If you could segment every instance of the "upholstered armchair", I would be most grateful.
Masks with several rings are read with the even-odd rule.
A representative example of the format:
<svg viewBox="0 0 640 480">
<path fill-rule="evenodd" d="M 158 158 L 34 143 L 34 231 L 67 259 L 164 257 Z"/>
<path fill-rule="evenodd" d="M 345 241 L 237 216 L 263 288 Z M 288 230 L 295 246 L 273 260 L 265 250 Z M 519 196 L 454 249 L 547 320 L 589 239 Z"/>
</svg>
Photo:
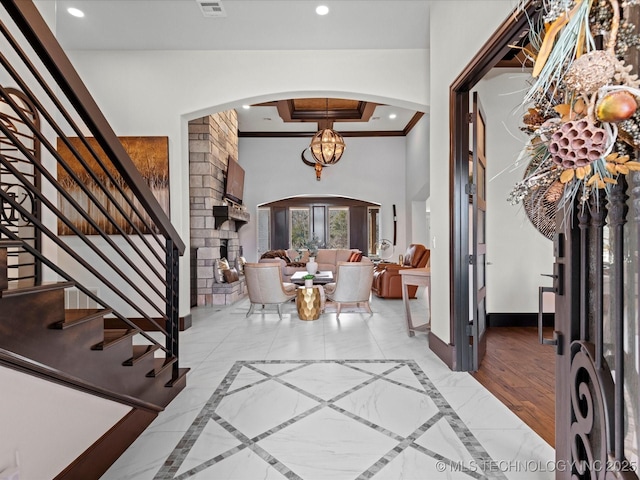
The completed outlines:
<svg viewBox="0 0 640 480">
<path fill-rule="evenodd" d="M 249 317 L 253 312 L 256 304 L 261 305 L 264 310 L 264 305 L 276 305 L 279 317 L 282 318 L 281 305 L 289 301 L 296 296 L 296 285 L 282 282 L 281 269 L 279 264 L 275 263 L 248 263 L 244 265 L 245 278 L 249 299 L 251 304 L 246 316 Z"/>
<path fill-rule="evenodd" d="M 415 268 L 423 268 L 427 266 L 430 258 L 430 250 L 423 245 L 419 244 L 411 244 L 404 255 L 402 265 L 390 263 L 381 263 L 375 266 L 372 290 L 375 295 L 382 298 L 402 298 L 402 280 L 399 271 L 404 269 Z M 409 298 L 415 298 L 418 286 L 408 286 Z"/>
<path fill-rule="evenodd" d="M 369 313 L 372 313 L 369 303 L 373 278 L 373 271 L 374 267 L 373 263 L 349 262 L 338 262 L 336 268 L 336 282 L 324 285 L 326 297 L 337 304 L 337 318 L 340 314 L 342 303 L 354 303 L 358 306 L 363 303 Z"/>
</svg>

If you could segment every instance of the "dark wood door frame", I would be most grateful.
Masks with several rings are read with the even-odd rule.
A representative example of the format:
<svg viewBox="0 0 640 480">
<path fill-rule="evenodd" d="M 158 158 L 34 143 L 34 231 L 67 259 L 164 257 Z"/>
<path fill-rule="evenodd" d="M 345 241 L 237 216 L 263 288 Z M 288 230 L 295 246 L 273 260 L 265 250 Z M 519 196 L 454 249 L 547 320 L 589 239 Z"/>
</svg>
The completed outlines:
<svg viewBox="0 0 640 480">
<path fill-rule="evenodd" d="M 450 86 L 450 253 L 450 336 L 448 349 L 439 348 L 438 353 L 441 357 L 444 350 L 451 358 L 442 358 L 452 369 L 466 371 L 472 369 L 462 348 L 456 348 L 456 345 L 465 346 L 470 342 L 467 329 L 469 317 L 469 221 L 467 185 L 469 181 L 469 101 L 471 89 L 511 50 L 510 46 L 528 33 L 530 21 L 537 15 L 537 9 L 533 1 L 529 1 L 522 9 L 510 15 L 499 27 Z"/>
</svg>

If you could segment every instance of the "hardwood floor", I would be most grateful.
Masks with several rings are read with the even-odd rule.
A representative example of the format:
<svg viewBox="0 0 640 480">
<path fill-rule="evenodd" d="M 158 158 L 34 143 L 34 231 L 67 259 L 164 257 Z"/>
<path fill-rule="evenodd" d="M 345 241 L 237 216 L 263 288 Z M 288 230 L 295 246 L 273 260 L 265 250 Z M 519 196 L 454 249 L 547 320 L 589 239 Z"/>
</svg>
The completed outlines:
<svg viewBox="0 0 640 480">
<path fill-rule="evenodd" d="M 555 446 L 555 351 L 552 347 L 538 344 L 537 328 L 532 327 L 493 327 L 487 331 L 487 351 L 480 368 L 473 376 L 546 441 L 553 447 Z M 551 327 L 545 330 L 545 336 L 551 336 Z"/>
</svg>

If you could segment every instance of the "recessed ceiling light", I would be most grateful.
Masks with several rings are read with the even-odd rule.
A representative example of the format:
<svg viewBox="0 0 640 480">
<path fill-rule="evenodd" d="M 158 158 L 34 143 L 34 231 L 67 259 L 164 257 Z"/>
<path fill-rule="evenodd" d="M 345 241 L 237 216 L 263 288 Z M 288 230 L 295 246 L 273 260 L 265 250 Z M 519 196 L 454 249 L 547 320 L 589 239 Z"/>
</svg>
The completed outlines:
<svg viewBox="0 0 640 480">
<path fill-rule="evenodd" d="M 81 18 L 85 16 L 84 12 L 83 11 L 73 7 L 71 7 L 67 9 L 67 12 L 71 15 L 75 17 Z"/>
<path fill-rule="evenodd" d="M 246 110 L 250 109 L 250 105 L 245 104 L 241 106 L 243 107 L 242 108 Z"/>
<path fill-rule="evenodd" d="M 324 5 L 318 5 L 320 6 L 316 7 L 316 13 L 321 16 L 324 15 L 328 14 L 329 10 L 328 6 Z"/>
<path fill-rule="evenodd" d="M 394 119 L 398 116 L 394 113 L 393 113 L 389 115 L 390 120 L 391 119 Z"/>
</svg>

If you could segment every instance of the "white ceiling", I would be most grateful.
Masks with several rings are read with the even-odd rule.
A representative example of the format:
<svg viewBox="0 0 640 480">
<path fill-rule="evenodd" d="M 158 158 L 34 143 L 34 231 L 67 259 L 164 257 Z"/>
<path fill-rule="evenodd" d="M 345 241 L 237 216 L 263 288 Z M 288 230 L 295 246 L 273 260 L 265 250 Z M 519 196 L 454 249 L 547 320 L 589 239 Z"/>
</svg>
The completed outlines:
<svg viewBox="0 0 640 480">
<path fill-rule="evenodd" d="M 429 0 L 221 0 L 226 16 L 221 18 L 206 18 L 196 0 L 41 0 L 37 2 L 50 8 L 55 1 L 55 32 L 63 48 L 69 50 L 305 50 L 360 49 L 426 49 L 429 45 Z M 249 110 L 238 110 L 240 132 L 286 132 L 315 131 L 316 125 L 312 123 L 283 123 L 274 107 L 254 107 Z M 334 124 L 337 131 L 402 131 L 416 112 L 390 106 L 378 106 L 369 122 L 344 122 Z M 325 16 L 318 16 L 314 10 L 318 4 L 328 5 L 330 12 Z M 77 19 L 66 12 L 69 7 L 80 8 L 86 15 Z M 396 113 L 396 120 L 389 119 L 389 113 Z"/>
<path fill-rule="evenodd" d="M 429 0 L 221 0 L 227 16 L 222 18 L 205 18 L 196 0 L 56 0 L 56 28 L 60 42 L 66 49 L 99 49 L 244 50 L 385 49 L 420 49 L 429 47 Z M 82 20 L 71 16 L 66 11 L 68 7 L 77 7 L 86 14 Z M 315 7 L 320 4 L 326 5 L 331 9 L 328 15 L 320 16 L 315 13 Z"/>
</svg>

